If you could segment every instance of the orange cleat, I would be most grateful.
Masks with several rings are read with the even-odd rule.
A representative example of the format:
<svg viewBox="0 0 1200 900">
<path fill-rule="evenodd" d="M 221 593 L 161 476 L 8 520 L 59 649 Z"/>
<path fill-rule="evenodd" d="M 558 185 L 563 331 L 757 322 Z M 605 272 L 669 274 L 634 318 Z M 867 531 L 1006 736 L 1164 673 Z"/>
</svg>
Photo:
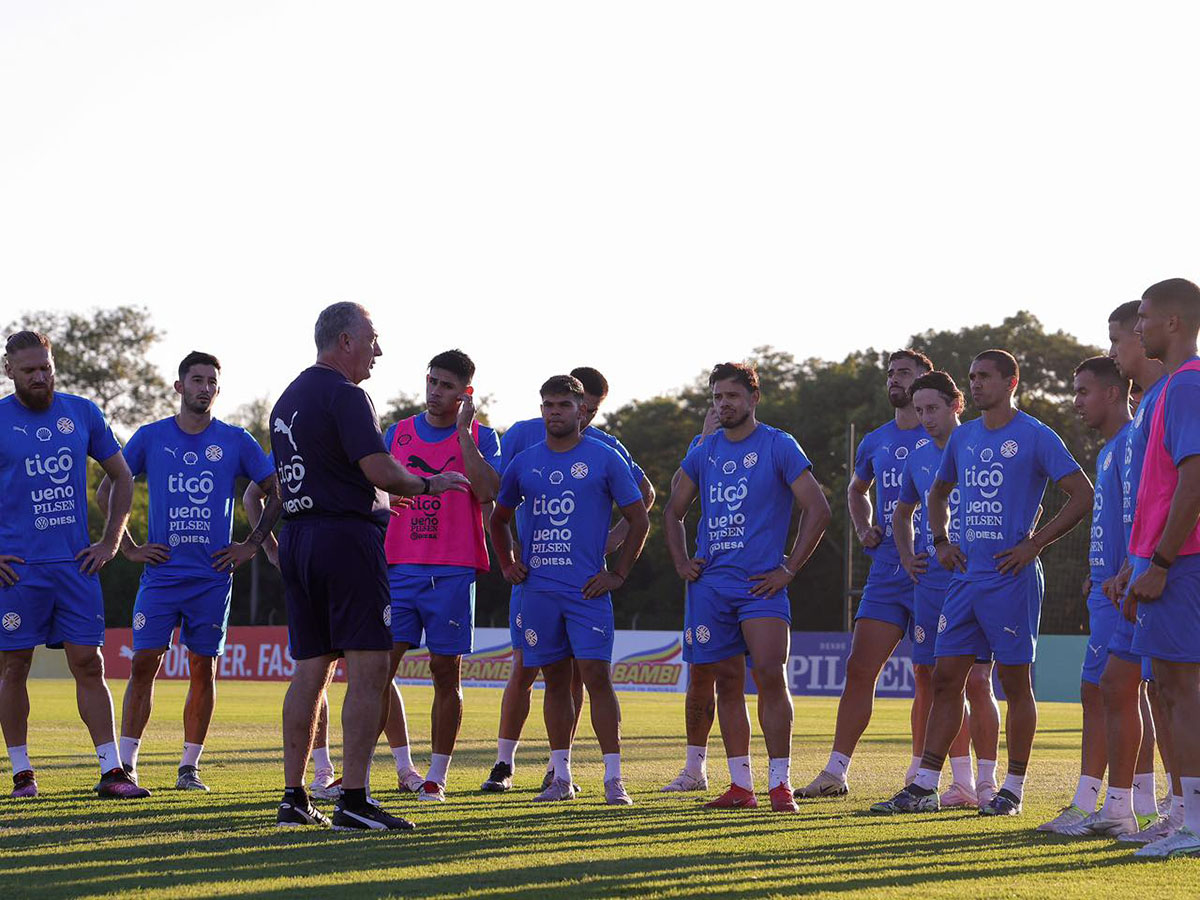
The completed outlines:
<svg viewBox="0 0 1200 900">
<path fill-rule="evenodd" d="M 775 812 L 798 812 L 798 807 L 793 798 L 793 794 L 791 786 L 786 781 L 769 790 L 772 810 Z"/>
<path fill-rule="evenodd" d="M 704 804 L 704 808 L 721 809 L 732 809 L 736 808 L 751 809 L 757 808 L 757 799 L 755 793 L 751 790 L 747 790 L 736 785 L 731 784 L 727 791 L 714 800 Z"/>
</svg>

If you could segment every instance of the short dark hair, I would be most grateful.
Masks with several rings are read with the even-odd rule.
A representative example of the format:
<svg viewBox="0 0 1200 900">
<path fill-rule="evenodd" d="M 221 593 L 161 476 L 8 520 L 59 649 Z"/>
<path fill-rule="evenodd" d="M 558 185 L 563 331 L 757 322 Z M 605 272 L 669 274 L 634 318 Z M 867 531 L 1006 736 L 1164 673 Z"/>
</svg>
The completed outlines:
<svg viewBox="0 0 1200 900">
<path fill-rule="evenodd" d="M 1078 375 L 1084 372 L 1089 372 L 1105 383 L 1120 388 L 1123 394 L 1128 395 L 1130 388 L 1130 379 L 1123 375 L 1114 360 L 1107 356 L 1092 356 L 1083 361 L 1074 369 L 1074 374 Z"/>
<path fill-rule="evenodd" d="M 1121 304 L 1110 314 L 1108 321 L 1126 327 L 1137 322 L 1138 311 L 1140 307 L 1140 301 L 1136 300 L 1132 300 Z"/>
<path fill-rule="evenodd" d="M 742 384 L 750 393 L 759 390 L 759 381 L 756 369 L 752 364 L 729 362 L 717 364 L 712 370 L 708 380 L 710 389 L 717 381 L 728 380 L 735 380 Z"/>
<path fill-rule="evenodd" d="M 933 364 L 927 356 L 919 351 L 911 348 L 905 348 L 891 353 L 888 358 L 889 365 L 899 359 L 908 359 L 921 366 L 928 372 L 932 372 L 934 368 Z"/>
<path fill-rule="evenodd" d="M 973 362 L 986 360 L 994 363 L 999 371 L 1002 377 L 1009 379 L 1015 378 L 1019 380 L 1019 366 L 1014 356 L 1007 351 L 1000 349 L 986 349 L 975 356 Z"/>
<path fill-rule="evenodd" d="M 6 339 L 5 351 L 6 355 L 30 348 L 41 347 L 51 352 L 52 346 L 49 337 L 42 333 L 30 330 L 22 330 L 11 335 Z"/>
<path fill-rule="evenodd" d="M 561 396 L 568 395 L 581 400 L 585 392 L 583 384 L 575 377 L 571 375 L 555 375 L 546 380 L 541 387 L 540 393 L 543 398 L 550 396 Z"/>
<path fill-rule="evenodd" d="M 1174 309 L 1191 323 L 1200 323 L 1200 287 L 1187 279 L 1179 278 L 1172 278 L 1154 284 L 1144 292 L 1142 299 L 1164 304 Z"/>
<path fill-rule="evenodd" d="M 586 393 L 602 399 L 606 397 L 609 391 L 609 385 L 606 379 L 597 369 L 589 367 L 577 367 L 571 370 L 570 375 L 581 383 Z"/>
<path fill-rule="evenodd" d="M 949 406 L 953 406 L 956 401 L 962 404 L 964 396 L 949 373 L 943 370 L 934 370 L 920 376 L 911 383 L 909 390 L 909 400 L 913 399 L 917 390 L 930 389 L 937 391 Z"/>
<path fill-rule="evenodd" d="M 428 369 L 438 368 L 446 370 L 458 376 L 469 385 L 475 373 L 475 365 L 466 353 L 458 349 L 451 349 L 437 354 L 428 363 Z"/>
<path fill-rule="evenodd" d="M 213 355 L 203 352 L 194 350 L 188 353 L 179 364 L 178 371 L 178 376 L 180 381 L 184 380 L 190 368 L 197 365 L 209 365 L 220 371 L 221 365 L 218 359 Z"/>
</svg>

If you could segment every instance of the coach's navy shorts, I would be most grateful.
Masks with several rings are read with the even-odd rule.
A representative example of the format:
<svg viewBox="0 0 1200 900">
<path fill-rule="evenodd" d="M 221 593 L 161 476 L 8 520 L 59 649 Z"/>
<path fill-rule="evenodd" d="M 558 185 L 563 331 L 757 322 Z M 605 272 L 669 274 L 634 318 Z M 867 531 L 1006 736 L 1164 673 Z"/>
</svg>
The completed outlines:
<svg viewBox="0 0 1200 900">
<path fill-rule="evenodd" d="M 1153 602 L 1138 604 L 1132 646 L 1134 653 L 1153 659 L 1175 662 L 1200 663 L 1200 554 L 1179 556 L 1168 571 L 1162 596 Z M 1149 561 L 1133 556 L 1133 570 L 1131 584 L 1149 568 Z"/>
<path fill-rule="evenodd" d="M 442 656 L 468 655 L 472 650 L 476 581 L 474 573 L 443 575 L 420 575 L 400 573 L 393 565 L 389 570 L 391 606 L 391 633 L 394 641 L 416 647 L 423 643 L 432 653 Z"/>
<path fill-rule="evenodd" d="M 914 621 L 914 605 L 915 585 L 903 566 L 873 563 L 866 582 L 855 616 L 855 620 L 864 618 L 877 620 L 894 624 L 910 635 Z"/>
<path fill-rule="evenodd" d="M 78 562 L 55 562 L 36 564 L 10 564 L 20 580 L 14 586 L 0 586 L 0 652 L 30 649 L 40 644 L 59 645 L 64 642 L 87 646 L 101 646 L 104 642 L 104 603 L 98 576 L 80 574 Z"/>
<path fill-rule="evenodd" d="M 393 642 L 390 627 L 390 602 L 383 530 L 369 520 L 352 518 L 315 518 L 287 522 L 281 534 L 279 556 L 287 606 L 290 650 L 293 659 L 305 659 L 352 650 L 391 650 Z"/>
<path fill-rule="evenodd" d="M 231 599 L 232 579 L 226 576 L 218 579 L 191 578 L 169 579 L 160 577 L 149 583 L 142 581 L 135 601 L 132 620 L 134 651 L 170 647 L 172 633 L 177 626 L 181 627 L 180 640 L 191 652 L 201 656 L 216 657 L 223 654 Z"/>
</svg>

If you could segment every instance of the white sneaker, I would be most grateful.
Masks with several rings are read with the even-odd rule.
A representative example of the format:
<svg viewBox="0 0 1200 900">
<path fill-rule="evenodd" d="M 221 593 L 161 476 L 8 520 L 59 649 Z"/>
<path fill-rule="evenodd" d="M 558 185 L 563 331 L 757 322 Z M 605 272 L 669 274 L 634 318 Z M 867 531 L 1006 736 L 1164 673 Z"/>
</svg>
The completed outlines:
<svg viewBox="0 0 1200 900">
<path fill-rule="evenodd" d="M 1160 818 L 1135 833 L 1119 836 L 1118 841 L 1126 843 L 1147 844 L 1164 839 L 1174 833 L 1182 824 L 1182 819 L 1170 816 Z"/>
<path fill-rule="evenodd" d="M 1063 833 L 1062 829 L 1077 826 L 1086 820 L 1090 814 L 1076 805 L 1072 804 L 1061 809 L 1056 817 L 1038 826 L 1036 830 L 1041 832 L 1056 833 Z"/>
<path fill-rule="evenodd" d="M 947 790 L 940 795 L 940 808 L 977 807 L 978 799 L 974 790 L 958 782 L 953 782 Z"/>
<path fill-rule="evenodd" d="M 685 767 L 673 781 L 661 788 L 661 792 L 679 792 L 706 791 L 708 787 L 708 780 L 706 774 L 702 773 L 698 776 L 690 773 Z"/>
<path fill-rule="evenodd" d="M 1200 835 L 1185 826 L 1180 826 L 1176 831 L 1164 838 L 1139 849 L 1133 854 L 1137 857 L 1148 858 L 1162 858 L 1200 854 Z"/>
<path fill-rule="evenodd" d="M 425 782 L 425 778 L 413 768 L 397 772 L 398 784 L 398 790 L 402 793 L 416 793 L 420 792 Z"/>
<path fill-rule="evenodd" d="M 315 771 L 314 777 L 308 788 L 308 792 L 311 796 L 326 800 L 336 800 L 341 798 L 341 779 L 337 778 L 332 768 L 320 768 Z"/>
<path fill-rule="evenodd" d="M 576 795 L 573 785 L 568 781 L 553 777 L 549 786 L 531 800 L 538 802 L 544 802 L 574 800 Z"/>
<path fill-rule="evenodd" d="M 1126 834 L 1133 834 L 1140 830 L 1135 816 L 1131 814 L 1126 817 L 1111 817 L 1102 809 L 1088 816 L 1076 824 L 1059 828 L 1056 833 L 1069 836 L 1105 836 L 1117 838 Z"/>
<path fill-rule="evenodd" d="M 1171 816 L 1174 806 L 1173 797 L 1169 788 L 1167 794 L 1158 801 L 1157 806 L 1157 811 L 1159 816 L 1165 818 Z"/>
<path fill-rule="evenodd" d="M 978 803 L 978 807 L 982 809 L 988 806 L 997 793 L 996 785 L 992 782 L 984 781 L 979 781 L 976 787 L 976 795 Z"/>
<path fill-rule="evenodd" d="M 848 781 L 841 776 L 823 769 L 809 784 L 802 788 L 797 789 L 794 793 L 795 799 L 809 799 L 822 797 L 845 796 L 848 792 Z"/>
</svg>

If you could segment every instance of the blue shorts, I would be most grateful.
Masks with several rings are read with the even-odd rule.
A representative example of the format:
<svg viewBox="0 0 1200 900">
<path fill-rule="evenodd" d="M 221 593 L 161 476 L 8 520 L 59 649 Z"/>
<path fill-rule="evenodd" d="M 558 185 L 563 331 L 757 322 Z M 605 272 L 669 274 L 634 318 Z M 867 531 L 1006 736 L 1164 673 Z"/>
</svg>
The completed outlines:
<svg viewBox="0 0 1200 900">
<path fill-rule="evenodd" d="M 1080 680 L 1098 686 L 1108 660 L 1110 643 L 1119 621 L 1123 619 L 1122 614 L 1103 593 L 1097 586 L 1093 588 L 1087 600 L 1090 633 L 1087 642 Z"/>
<path fill-rule="evenodd" d="M 855 621 L 864 618 L 877 620 L 896 625 L 910 636 L 914 622 L 914 602 L 915 584 L 902 566 L 873 563 L 865 585 L 855 616 Z"/>
<path fill-rule="evenodd" d="M 521 599 L 524 593 L 523 584 L 511 585 L 510 596 L 509 623 L 510 635 L 510 641 L 514 651 L 524 651 L 523 620 L 521 613 Z"/>
<path fill-rule="evenodd" d="M 1175 662 L 1200 663 L 1200 554 L 1178 557 L 1167 572 L 1166 585 L 1161 597 L 1153 602 L 1139 605 L 1132 644 L 1133 652 L 1154 659 Z M 1134 557 L 1131 583 L 1150 566 L 1148 561 Z"/>
<path fill-rule="evenodd" d="M 406 643 L 413 647 L 420 646 L 424 635 L 424 645 L 434 654 L 442 656 L 458 656 L 472 652 L 476 581 L 474 572 L 454 575 L 416 575 L 399 573 L 396 566 L 391 566 L 388 573 L 391 601 L 390 624 L 393 640 L 397 643 Z"/>
<path fill-rule="evenodd" d="M 1016 574 L 996 574 L 968 579 L 956 577 L 952 580 L 938 625 L 938 634 L 935 653 L 937 657 L 970 655 L 979 658 L 979 647 L 985 644 L 999 665 L 1025 665 L 1034 662 L 1044 587 L 1043 571 L 1039 560 Z"/>
<path fill-rule="evenodd" d="M 103 598 L 98 577 L 80 574 L 77 562 L 56 562 L 36 564 L 13 563 L 12 567 L 19 579 L 16 585 L 0 587 L 0 651 L 30 650 L 40 644 L 60 644 L 64 642 L 88 646 L 103 646 L 105 627 Z"/>
<path fill-rule="evenodd" d="M 751 596 L 744 588 L 734 589 L 708 586 L 701 580 L 689 584 L 685 614 L 684 651 L 694 664 L 711 664 L 734 656 L 747 654 L 748 650 L 741 628 L 741 622 L 758 618 L 779 618 L 791 627 L 790 602 L 787 591 L 781 591 L 769 598 Z"/>
<path fill-rule="evenodd" d="M 610 593 L 586 600 L 579 589 L 570 588 L 559 591 L 523 591 L 521 606 L 523 664 L 527 667 L 545 666 L 573 657 L 577 659 L 612 661 L 615 625 Z"/>
<path fill-rule="evenodd" d="M 923 581 L 915 586 L 914 596 L 912 661 L 914 665 L 934 666 L 938 622 L 942 612 L 948 588 L 948 583 L 930 585 Z"/>
<path fill-rule="evenodd" d="M 180 627 L 180 640 L 191 652 L 201 656 L 217 657 L 223 654 L 231 599 L 232 579 L 191 578 L 187 579 L 158 579 L 149 583 L 142 579 L 134 604 L 132 624 L 134 651 L 170 647 L 173 629 Z"/>
</svg>

